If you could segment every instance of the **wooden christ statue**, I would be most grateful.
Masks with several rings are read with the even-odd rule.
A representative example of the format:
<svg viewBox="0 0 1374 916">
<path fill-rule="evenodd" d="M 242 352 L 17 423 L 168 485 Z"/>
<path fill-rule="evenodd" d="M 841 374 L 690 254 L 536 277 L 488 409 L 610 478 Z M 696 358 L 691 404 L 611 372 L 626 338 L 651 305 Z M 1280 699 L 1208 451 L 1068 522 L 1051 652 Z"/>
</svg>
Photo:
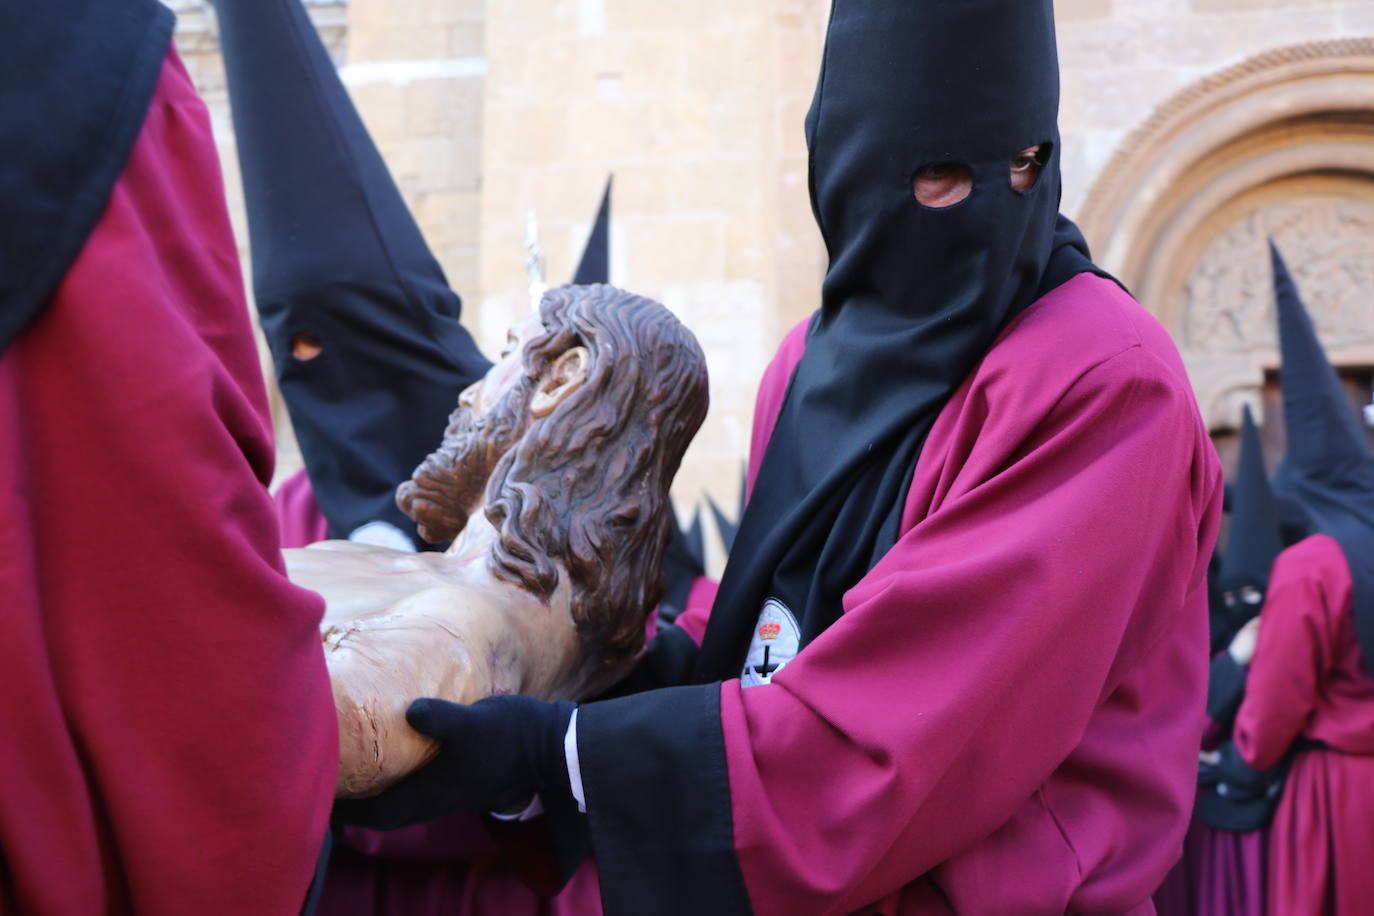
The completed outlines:
<svg viewBox="0 0 1374 916">
<path fill-rule="evenodd" d="M 430 542 L 453 541 L 445 552 L 413 554 L 337 540 L 285 551 L 290 578 L 327 598 L 322 634 L 339 718 L 341 754 L 337 796 L 373 795 L 427 762 L 438 746 L 407 726 L 403 713 L 413 699 L 432 696 L 466 704 L 491 694 L 520 693 L 544 699 L 577 699 L 596 694 L 625 676 L 644 646 L 645 618 L 663 593 L 662 558 L 671 533 L 669 489 L 684 452 L 705 416 L 708 399 L 705 361 L 695 337 L 663 306 L 606 285 L 551 289 L 528 319 L 512 329 L 506 350 L 484 379 L 462 392 L 440 445 L 398 490 L 398 502 Z"/>
</svg>

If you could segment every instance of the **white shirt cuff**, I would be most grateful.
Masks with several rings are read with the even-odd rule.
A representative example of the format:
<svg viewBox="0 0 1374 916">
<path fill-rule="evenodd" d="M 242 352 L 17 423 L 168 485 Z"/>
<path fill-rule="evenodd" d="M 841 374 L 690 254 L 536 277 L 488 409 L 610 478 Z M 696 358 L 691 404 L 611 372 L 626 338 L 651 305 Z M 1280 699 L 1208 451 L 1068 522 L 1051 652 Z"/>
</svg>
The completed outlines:
<svg viewBox="0 0 1374 916">
<path fill-rule="evenodd" d="M 586 814 L 585 792 L 580 771 L 580 766 L 576 738 L 576 725 L 578 713 L 578 709 L 574 708 L 564 740 L 564 749 L 572 795 L 577 803 L 579 812 Z"/>
</svg>

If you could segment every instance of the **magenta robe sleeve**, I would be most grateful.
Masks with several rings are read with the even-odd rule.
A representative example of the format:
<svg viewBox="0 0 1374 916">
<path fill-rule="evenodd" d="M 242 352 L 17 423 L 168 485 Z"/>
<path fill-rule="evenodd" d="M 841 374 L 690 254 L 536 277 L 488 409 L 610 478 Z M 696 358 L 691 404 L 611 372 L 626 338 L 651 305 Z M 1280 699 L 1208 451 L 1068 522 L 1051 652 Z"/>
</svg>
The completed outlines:
<svg viewBox="0 0 1374 916">
<path fill-rule="evenodd" d="M 1179 524 L 1199 518 L 1204 498 L 1191 475 L 1195 416 L 1149 354 L 1134 348 L 1097 367 L 1069 388 L 1028 439 L 1007 450 L 1008 464 L 928 515 L 845 597 L 846 613 L 762 690 L 743 690 L 733 680 L 722 687 L 721 706 L 740 863 L 757 910 L 804 912 L 820 909 L 842 913 L 887 896 L 1005 825 L 1081 742 L 1105 695 L 1117 687 L 1126 664 L 1180 623 L 1176 616 L 1197 581 L 1198 527 Z M 1003 448 L 996 418 L 990 415 L 974 448 Z M 1176 697 L 1192 707 L 1200 733 L 1202 692 Z M 985 463 L 972 454 L 963 466 Z"/>
<path fill-rule="evenodd" d="M 846 596 L 844 614 L 766 685 L 743 690 L 738 680 L 584 706 L 579 714 L 578 745 L 607 912 L 687 912 L 670 900 L 696 899 L 716 912 L 846 913 L 880 901 L 1006 828 L 1029 803 L 1047 805 L 1043 786 L 1076 753 L 1087 785 L 1081 849 L 1064 852 L 1066 874 L 1024 878 L 1069 883 L 1100 870 L 1100 906 L 1125 910 L 1148 898 L 1175 853 L 1164 847 L 1140 868 L 1111 858 L 1117 832 L 1183 832 L 1202 726 L 1206 644 L 1203 574 L 1215 531 L 1216 465 L 1198 458 L 1204 437 L 1186 384 L 1152 353 L 1136 346 L 1107 359 L 1067 385 L 1045 413 L 1027 416 L 1038 395 L 1010 392 L 997 413 L 982 415 L 967 440 L 947 442 L 944 469 L 930 476 L 929 510 L 909 527 L 894 549 Z M 670 796 L 629 791 L 634 766 L 651 766 Z M 1169 775 L 1156 781 L 1137 762 L 1146 747 Z M 1049 842 L 1064 843 L 1051 815 L 1043 819 Z M 707 894 L 695 889 L 713 874 Z"/>
<path fill-rule="evenodd" d="M 175 52 L 169 53 L 139 139 L 95 229 L 42 314 L 0 358 L 0 601 L 5 627 L 0 653 L 5 688 L 0 703 L 0 909 L 31 913 L 296 913 L 304 901 L 327 825 L 337 764 L 336 720 L 318 630 L 324 602 L 285 578 L 273 505 L 267 491 L 275 447 L 209 120 Z"/>
<path fill-rule="evenodd" d="M 1306 541 L 1283 552 L 1275 562 L 1262 614 L 1259 635 L 1246 686 L 1245 696 L 1234 726 L 1234 740 L 1245 762 L 1260 770 L 1276 765 L 1309 723 L 1317 701 L 1318 686 L 1331 657 L 1327 617 L 1331 613 L 1319 578 L 1310 574 L 1304 559 Z"/>
</svg>

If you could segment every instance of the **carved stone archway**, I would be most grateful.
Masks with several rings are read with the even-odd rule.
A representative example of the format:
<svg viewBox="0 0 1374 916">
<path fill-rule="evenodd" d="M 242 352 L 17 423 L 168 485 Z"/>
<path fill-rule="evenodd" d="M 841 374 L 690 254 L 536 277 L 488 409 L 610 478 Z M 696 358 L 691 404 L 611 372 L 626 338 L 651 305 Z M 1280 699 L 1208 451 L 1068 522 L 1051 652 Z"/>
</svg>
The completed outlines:
<svg viewBox="0 0 1374 916">
<path fill-rule="evenodd" d="M 1235 427 L 1242 402 L 1257 403 L 1265 371 L 1277 365 L 1266 241 L 1272 237 L 1286 255 L 1335 361 L 1374 366 L 1374 38 L 1311 43 L 1273 50 L 1205 78 L 1174 96 L 1126 139 L 1090 191 L 1078 219 L 1103 264 L 1123 280 L 1172 332 L 1189 366 L 1206 421 L 1213 429 Z"/>
</svg>

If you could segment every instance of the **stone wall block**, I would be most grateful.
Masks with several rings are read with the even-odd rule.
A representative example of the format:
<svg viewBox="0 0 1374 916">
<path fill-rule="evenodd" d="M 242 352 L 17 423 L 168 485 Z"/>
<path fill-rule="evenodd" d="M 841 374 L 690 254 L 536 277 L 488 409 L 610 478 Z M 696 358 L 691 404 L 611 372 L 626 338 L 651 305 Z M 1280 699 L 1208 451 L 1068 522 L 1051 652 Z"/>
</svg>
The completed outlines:
<svg viewBox="0 0 1374 916">
<path fill-rule="evenodd" d="M 1108 18 L 1112 15 L 1113 7 L 1113 0 L 1058 0 L 1055 4 L 1055 16 L 1057 22 L 1069 22 L 1083 20 L 1100 20 Z"/>
<path fill-rule="evenodd" d="M 402 142 L 407 136 L 408 123 L 407 112 L 408 87 L 379 82 L 348 88 L 349 94 L 373 139 L 384 152 L 389 144 Z"/>
<path fill-rule="evenodd" d="M 732 217 L 755 217 L 762 214 L 764 203 L 763 183 L 764 165 L 760 159 L 711 157 L 682 162 L 672 169 L 668 201 L 672 212 L 718 213 Z"/>
<path fill-rule="evenodd" d="M 492 151 L 492 158 L 485 160 L 488 164 L 496 160 L 506 166 L 525 165 L 534 166 L 554 159 L 565 151 L 564 134 L 564 112 L 556 105 L 496 105 L 489 101 L 484 110 L 483 129 L 485 147 Z"/>
<path fill-rule="evenodd" d="M 733 28 L 700 33 L 690 42 L 687 60 L 687 81 L 691 90 L 710 93 L 732 92 L 759 85 L 767 38 L 760 30 Z"/>
<path fill-rule="evenodd" d="M 605 0 L 605 19 L 608 32 L 623 32 L 658 29 L 696 30 L 740 23 L 757 14 L 757 10 L 749 9 L 756 4 L 741 3 L 736 0 L 653 0 L 649 3 L 642 0 Z"/>
<path fill-rule="evenodd" d="M 367 61 L 441 59 L 448 56 L 449 38 L 447 29 L 419 25 L 411 27 L 391 26 L 382 31 L 353 35 L 350 45 L 350 61 Z"/>
<path fill-rule="evenodd" d="M 625 239 L 627 284 L 632 288 L 659 288 L 665 284 L 685 284 L 721 280 L 725 274 L 725 218 L 713 216 L 627 217 L 623 222 Z"/>
<path fill-rule="evenodd" d="M 712 95 L 710 150 L 718 155 L 754 155 L 768 134 L 767 109 L 762 93 L 757 90 L 743 89 L 729 92 L 720 92 Z"/>
<path fill-rule="evenodd" d="M 475 19 L 471 16 L 470 11 L 465 9 L 463 4 L 454 0 L 408 0 L 408 2 L 418 2 L 420 6 L 420 19 L 422 24 L 428 26 L 448 26 L 461 23 L 480 25 L 480 19 Z"/>
<path fill-rule="evenodd" d="M 532 208 L 536 211 L 541 238 L 555 226 L 566 224 L 568 214 L 575 209 L 574 202 L 588 201 L 585 208 L 586 216 L 592 213 L 594 195 L 604 178 L 589 170 L 574 167 L 534 168 L 521 166 L 507 171 L 509 177 L 514 179 L 515 189 L 512 198 L 523 231 L 525 210 Z M 544 239 L 546 252 L 550 246 Z"/>
<path fill-rule="evenodd" d="M 773 295 L 773 338 L 778 341 L 799 322 L 811 316 L 821 305 L 821 291 L 827 264 L 823 261 L 781 262 L 775 281 Z"/>
<path fill-rule="evenodd" d="M 1144 27 L 1138 23 L 1119 21 L 1069 22 L 1057 30 L 1062 70 L 1066 61 L 1072 63 L 1072 69 L 1115 69 L 1145 65 L 1169 52 L 1169 48 L 1160 45 L 1157 34 L 1148 37 Z"/>
<path fill-rule="evenodd" d="M 800 155 L 804 156 L 808 153 L 805 132 L 805 120 L 813 98 L 812 94 L 790 93 L 773 101 L 773 133 L 772 142 L 781 155 Z"/>
<path fill-rule="evenodd" d="M 797 257 L 799 252 L 807 252 L 806 257 L 815 257 L 819 253 L 823 255 L 820 234 L 812 211 L 807 175 L 807 164 L 805 160 L 790 159 L 777 178 L 778 185 L 775 205 L 777 209 L 775 218 L 779 226 L 775 232 L 775 243 L 781 257 Z"/>
<path fill-rule="evenodd" d="M 391 30 L 416 28 L 424 25 L 425 6 L 428 0 L 350 0 L 348 7 L 349 31 L 351 46 L 356 49 L 360 47 L 359 42 L 366 42 L 376 36 Z"/>
<path fill-rule="evenodd" d="M 453 245 L 476 246 L 480 239 L 480 196 L 471 192 L 451 191 L 427 192 L 417 196 L 411 207 L 417 223 L 423 227 L 425 236 L 430 245 L 436 248 Z"/>
<path fill-rule="evenodd" d="M 684 75 L 686 54 L 682 41 L 664 33 L 636 33 L 591 38 L 569 37 L 542 43 L 539 52 L 531 55 L 527 79 L 534 85 L 562 87 L 568 95 L 591 95 L 599 93 L 599 81 L 611 75 L 621 79 L 621 94 L 626 96 L 674 94 L 687 87 Z"/>
<path fill-rule="evenodd" d="M 1309 7 L 1313 5 L 1312 0 L 1190 0 L 1190 6 L 1195 12 L 1210 13 L 1227 13 L 1241 11 L 1259 11 Z"/>
<path fill-rule="evenodd" d="M 603 60 L 597 57 L 594 49 L 589 49 L 583 63 L 593 75 L 621 71 L 624 76 L 626 94 L 633 96 L 675 94 L 681 91 L 703 91 L 689 76 L 689 62 L 694 52 L 693 43 L 684 42 L 681 37 L 670 34 L 640 33 L 617 39 L 606 38 L 605 43 L 614 40 L 621 45 L 614 53 Z M 618 56 L 620 68 L 613 66 Z"/>
<path fill-rule="evenodd" d="M 482 80 L 473 78 L 431 79 L 416 82 L 405 88 L 405 128 L 407 135 L 421 137 L 438 137 L 475 136 L 480 132 L 482 105 Z"/>
<path fill-rule="evenodd" d="M 688 94 L 671 98 L 611 99 L 584 98 L 571 101 L 564 112 L 567 141 L 561 152 L 576 162 L 605 162 L 630 157 L 638 159 L 706 154 L 712 147 L 712 113 L 708 100 L 700 95 Z"/>
<path fill-rule="evenodd" d="M 457 191 L 480 192 L 482 185 L 483 142 L 479 135 L 456 135 L 445 139 L 450 145 L 449 169 L 445 188 Z"/>
<path fill-rule="evenodd" d="M 483 56 L 485 49 L 485 29 L 480 22 L 474 23 L 460 21 L 448 27 L 447 55 L 452 58 L 475 57 Z"/>
<path fill-rule="evenodd" d="M 491 9 L 488 3 L 484 21 L 489 35 L 503 42 L 518 42 L 550 37 L 560 37 L 576 34 L 578 26 L 578 13 L 577 0 L 492 0 L 501 5 L 499 10 Z"/>
<path fill-rule="evenodd" d="M 440 246 L 432 246 L 432 250 L 439 261 L 449 285 L 462 299 L 462 320 L 471 333 L 476 334 L 481 321 L 477 313 L 480 307 L 478 299 L 480 288 L 478 273 L 480 257 L 480 245 L 453 243 Z"/>
<path fill-rule="evenodd" d="M 1338 32 L 1343 35 L 1351 36 L 1356 35 L 1369 35 L 1374 34 L 1374 3 L 1366 2 L 1346 3 L 1338 9 Z"/>
<path fill-rule="evenodd" d="M 728 218 L 726 222 L 724 279 L 731 281 L 764 281 L 770 264 L 767 224 L 761 215 L 752 217 L 742 215 Z"/>
<path fill-rule="evenodd" d="M 1115 70 L 1077 70 L 1063 74 L 1061 98 L 1061 123 L 1091 125 L 1097 128 L 1129 128 L 1141 119 L 1140 112 L 1150 110 L 1156 99 L 1167 95 L 1182 78 L 1177 69 L 1161 67 L 1140 67 Z"/>
</svg>

